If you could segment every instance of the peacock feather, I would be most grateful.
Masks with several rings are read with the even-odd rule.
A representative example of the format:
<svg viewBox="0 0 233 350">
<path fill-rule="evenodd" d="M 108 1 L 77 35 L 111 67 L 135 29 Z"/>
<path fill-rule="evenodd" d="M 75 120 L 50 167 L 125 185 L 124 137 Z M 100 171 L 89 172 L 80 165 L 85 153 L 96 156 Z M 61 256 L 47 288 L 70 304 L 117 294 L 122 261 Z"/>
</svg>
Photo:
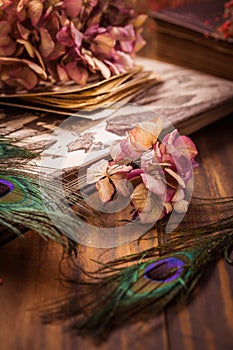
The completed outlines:
<svg viewBox="0 0 233 350">
<path fill-rule="evenodd" d="M 25 228 L 37 231 L 42 237 L 52 239 L 65 246 L 75 239 L 77 233 L 80 229 L 80 221 L 73 219 L 68 216 L 68 212 L 69 208 L 63 202 L 63 194 L 65 192 L 70 205 L 74 204 L 80 208 L 84 208 L 83 200 L 77 191 L 75 192 L 69 187 L 68 183 L 64 182 L 64 192 L 60 193 L 58 189 L 58 180 L 44 175 L 43 169 L 35 165 L 27 163 L 29 160 L 37 155 L 23 148 L 19 147 L 12 141 L 2 137 L 0 139 L 0 225 L 16 235 L 21 235 Z M 66 239 L 63 234 L 64 230 L 70 239 Z"/>
<path fill-rule="evenodd" d="M 85 275 L 85 281 L 79 282 L 70 279 L 69 281 L 78 283 L 79 287 L 77 291 L 68 298 L 50 304 L 43 315 L 44 322 L 50 322 L 61 319 L 69 319 L 71 329 L 82 335 L 91 335 L 96 342 L 101 342 L 109 335 L 112 330 L 136 320 L 153 315 L 161 310 L 174 300 L 186 300 L 202 276 L 208 264 L 225 255 L 228 261 L 231 262 L 227 255 L 233 243 L 233 221 L 232 208 L 233 198 L 215 199 L 217 207 L 221 206 L 223 211 L 228 213 L 227 217 L 216 220 L 208 224 L 193 227 L 182 224 L 180 228 L 169 237 L 159 240 L 159 244 L 148 249 L 105 263 L 98 262 L 99 266 L 98 271 L 90 272 L 80 269 Z M 205 205 L 210 205 L 211 200 L 203 200 L 201 204 L 199 200 L 194 206 Z M 158 229 L 158 238 L 167 234 L 163 232 L 163 223 Z"/>
</svg>

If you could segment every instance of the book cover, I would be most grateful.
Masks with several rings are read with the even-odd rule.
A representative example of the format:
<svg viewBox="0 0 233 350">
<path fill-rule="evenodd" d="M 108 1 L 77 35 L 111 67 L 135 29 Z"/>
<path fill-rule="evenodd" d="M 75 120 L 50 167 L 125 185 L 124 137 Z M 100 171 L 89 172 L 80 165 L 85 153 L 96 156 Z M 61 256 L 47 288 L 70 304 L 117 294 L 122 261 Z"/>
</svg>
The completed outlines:
<svg viewBox="0 0 233 350">
<path fill-rule="evenodd" d="M 224 20 L 223 16 L 224 12 L 224 0 L 205 0 L 187 4 L 180 6 L 167 8 L 157 11 L 150 12 L 152 18 L 154 18 L 156 23 L 154 30 L 148 32 L 148 38 L 153 35 L 153 56 L 173 63 L 186 66 L 213 74 L 224 78 L 233 80 L 233 39 L 229 38 L 225 39 L 218 33 L 217 29 Z"/>
</svg>

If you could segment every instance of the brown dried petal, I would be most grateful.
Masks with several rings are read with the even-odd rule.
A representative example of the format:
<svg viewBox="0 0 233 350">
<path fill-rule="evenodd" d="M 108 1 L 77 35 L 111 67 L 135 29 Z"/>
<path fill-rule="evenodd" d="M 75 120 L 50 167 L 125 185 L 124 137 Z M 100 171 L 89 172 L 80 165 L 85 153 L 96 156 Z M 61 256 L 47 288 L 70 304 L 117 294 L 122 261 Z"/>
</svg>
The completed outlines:
<svg viewBox="0 0 233 350">
<path fill-rule="evenodd" d="M 57 73 L 60 80 L 61 81 L 65 82 L 68 81 L 69 81 L 69 77 L 66 72 L 65 68 L 58 64 L 57 67 Z"/>
<path fill-rule="evenodd" d="M 31 58 L 35 58 L 33 57 L 35 56 L 33 47 L 29 41 L 21 39 L 19 39 L 16 41 L 20 44 L 24 45 L 25 48 L 28 54 Z"/>
<path fill-rule="evenodd" d="M 28 67 L 25 65 L 18 64 L 16 65 L 11 65 L 3 67 L 2 71 L 1 72 L 1 80 L 5 82 L 7 84 L 11 86 L 16 86 L 21 85 L 25 88 L 29 90 L 36 86 L 37 82 L 38 82 L 36 74 Z"/>
<path fill-rule="evenodd" d="M 47 57 L 53 52 L 55 45 L 47 29 L 41 28 L 40 29 L 41 43 L 39 49 L 40 47 L 40 51 L 43 57 Z"/>
<path fill-rule="evenodd" d="M 58 44 L 60 43 L 55 43 L 55 46 L 53 51 L 47 58 L 46 56 L 46 61 L 51 61 L 55 60 L 59 58 L 66 53 L 66 48 L 62 45 Z"/>
<path fill-rule="evenodd" d="M 0 38 L 4 37 L 11 32 L 11 28 L 10 24 L 6 21 L 0 21 Z"/>
<path fill-rule="evenodd" d="M 141 14 L 139 15 L 135 18 L 130 21 L 130 23 L 132 23 L 134 27 L 142 27 L 144 23 L 148 17 L 147 15 Z"/>
<path fill-rule="evenodd" d="M 5 43 L 2 43 L 0 39 L 0 56 L 8 56 L 8 57 L 13 55 L 16 49 L 16 45 L 8 36 L 5 40 Z"/>
<path fill-rule="evenodd" d="M 28 14 L 32 24 L 35 28 L 37 26 L 41 18 L 43 10 L 43 3 L 41 1 L 33 0 L 28 3 Z"/>
<path fill-rule="evenodd" d="M 0 64 L 11 65 L 18 65 L 23 64 L 27 66 L 36 73 L 43 79 L 47 79 L 47 75 L 45 71 L 39 66 L 35 63 L 31 61 L 24 59 L 15 58 L 9 57 L 0 57 Z"/>
<path fill-rule="evenodd" d="M 17 7 L 17 12 L 20 12 L 24 9 L 25 5 L 30 1 L 28 0 L 19 0 Z"/>
<path fill-rule="evenodd" d="M 20 36 L 25 40 L 29 40 L 28 39 L 31 32 L 21 24 L 18 21 L 17 26 Z"/>
<path fill-rule="evenodd" d="M 98 53 L 103 54 L 108 57 L 110 57 L 112 53 L 112 51 L 116 43 L 115 39 L 114 39 L 107 33 L 105 34 L 100 34 L 95 37 L 95 41 L 91 46 L 91 50 Z"/>
<path fill-rule="evenodd" d="M 106 79 L 110 78 L 111 74 L 111 72 L 109 68 L 100 60 L 94 57 L 93 56 L 93 60 L 97 68 L 101 73 L 104 78 Z"/>
<path fill-rule="evenodd" d="M 45 71 L 38 65 L 31 61 L 24 59 L 20 61 L 24 62 L 23 63 L 27 64 L 29 68 L 30 68 L 36 73 L 43 79 L 47 79 L 47 75 Z"/>
</svg>

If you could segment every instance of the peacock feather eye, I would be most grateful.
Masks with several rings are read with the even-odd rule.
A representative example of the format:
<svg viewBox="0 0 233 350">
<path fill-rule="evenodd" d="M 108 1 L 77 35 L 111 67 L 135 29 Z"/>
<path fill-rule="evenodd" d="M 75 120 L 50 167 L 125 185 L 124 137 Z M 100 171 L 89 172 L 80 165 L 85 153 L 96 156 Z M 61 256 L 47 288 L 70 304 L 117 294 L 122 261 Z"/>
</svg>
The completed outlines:
<svg viewBox="0 0 233 350">
<path fill-rule="evenodd" d="M 27 186 L 28 186 L 22 179 L 18 179 L 14 176 L 1 175 L 0 178 L 0 206 L 13 205 L 25 202 L 28 198 L 28 191 Z"/>
<path fill-rule="evenodd" d="M 175 280 L 182 274 L 184 265 L 184 261 L 178 258 L 174 257 L 167 257 L 169 258 L 160 259 L 160 260 L 148 265 L 145 269 L 144 273 L 144 277 L 145 277 L 156 282 L 162 282 L 166 283 L 171 282 Z"/>
<path fill-rule="evenodd" d="M 14 188 L 13 182 L 12 184 L 11 182 L 4 179 L 0 179 L 0 198 L 4 197 L 7 194 L 11 192 Z"/>
</svg>

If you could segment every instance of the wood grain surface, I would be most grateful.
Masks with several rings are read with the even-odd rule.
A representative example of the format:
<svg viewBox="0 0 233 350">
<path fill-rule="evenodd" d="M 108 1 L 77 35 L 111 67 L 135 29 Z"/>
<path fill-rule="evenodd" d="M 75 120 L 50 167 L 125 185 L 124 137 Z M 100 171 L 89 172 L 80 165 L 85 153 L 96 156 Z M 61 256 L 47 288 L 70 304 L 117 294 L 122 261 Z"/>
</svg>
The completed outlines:
<svg viewBox="0 0 233 350">
<path fill-rule="evenodd" d="M 69 294 L 70 290 L 60 284 L 58 266 L 62 253 L 61 247 L 50 241 L 43 241 L 35 232 L 28 232 L 24 238 L 15 240 L 1 248 L 0 255 L 0 276 L 3 280 L 3 284 L 0 288 L 0 316 L 1 320 L 0 335 L 0 350 L 72 350 L 85 349 L 92 350 L 96 349 L 107 350 L 139 350 L 143 349 L 154 350 L 232 350 L 233 336 L 233 267 L 222 260 L 210 267 L 194 292 L 192 300 L 187 306 L 172 305 L 159 315 L 151 315 L 147 322 L 139 322 L 125 327 L 112 333 L 107 341 L 98 347 L 94 345 L 90 339 L 83 339 L 67 332 L 65 322 L 53 325 L 42 325 L 39 315 L 39 308 L 44 302 Z M 195 174 L 195 188 L 194 195 L 199 196 L 225 196 L 233 194 L 233 162 L 232 151 L 233 141 L 232 136 L 233 118 L 228 117 L 200 131 L 192 136 L 199 149 L 198 161 L 200 165 Z M 80 247 L 79 254 L 79 262 L 89 269 L 93 269 L 93 263 L 90 259 L 97 258 L 107 260 L 130 252 L 131 246 L 126 245 L 111 251 L 99 249 Z M 198 216 L 191 219 L 198 220 Z"/>
</svg>

